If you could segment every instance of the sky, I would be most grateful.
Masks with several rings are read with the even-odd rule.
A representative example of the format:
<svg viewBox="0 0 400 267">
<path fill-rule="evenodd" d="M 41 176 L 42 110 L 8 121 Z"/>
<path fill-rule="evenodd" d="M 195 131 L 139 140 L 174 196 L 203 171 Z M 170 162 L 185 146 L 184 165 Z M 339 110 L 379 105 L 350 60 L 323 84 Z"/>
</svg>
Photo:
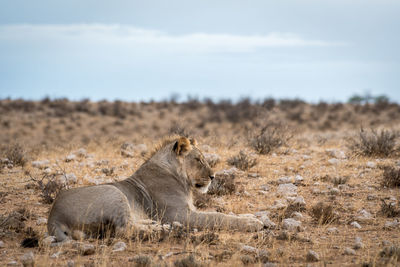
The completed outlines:
<svg viewBox="0 0 400 267">
<path fill-rule="evenodd" d="M 45 97 L 56 98 L 66 97 L 72 99 L 143 101 L 168 99 L 173 94 L 183 98 L 190 97 L 236 100 L 245 97 L 260 99 L 270 97 L 279 98 L 299 98 L 310 102 L 327 101 L 345 101 L 354 94 L 386 95 L 393 101 L 400 102 L 400 0 L 286 0 L 276 1 L 254 0 L 204 0 L 200 1 L 184 0 L 172 1 L 156 0 L 139 1 L 131 0 L 73 0 L 65 1 L 43 0 L 0 0 L 0 98 L 20 98 L 37 100 Z"/>
</svg>

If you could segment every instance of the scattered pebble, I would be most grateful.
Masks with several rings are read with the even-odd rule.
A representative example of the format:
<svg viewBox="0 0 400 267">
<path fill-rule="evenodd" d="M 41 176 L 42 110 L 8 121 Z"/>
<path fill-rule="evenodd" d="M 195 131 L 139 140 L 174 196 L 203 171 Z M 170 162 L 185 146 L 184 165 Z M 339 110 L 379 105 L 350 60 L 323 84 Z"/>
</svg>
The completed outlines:
<svg viewBox="0 0 400 267">
<path fill-rule="evenodd" d="M 358 222 L 354 221 L 351 223 L 350 224 L 350 225 L 358 229 L 361 229 L 362 228 L 360 224 Z"/>
<path fill-rule="evenodd" d="M 368 161 L 366 165 L 367 165 L 368 168 L 375 168 L 376 167 L 376 163 L 371 161 Z"/>
<path fill-rule="evenodd" d="M 292 183 L 293 179 L 293 178 L 289 176 L 286 176 L 278 178 L 277 183 L 280 184 L 287 184 Z"/>
<path fill-rule="evenodd" d="M 344 251 L 344 254 L 347 255 L 356 255 L 356 251 L 354 249 L 347 247 L 346 247 Z"/>
<path fill-rule="evenodd" d="M 78 249 L 78 252 L 82 255 L 91 255 L 95 253 L 95 246 L 91 244 L 89 244 L 77 242 L 77 243 L 74 244 L 74 247 Z"/>
<path fill-rule="evenodd" d="M 310 250 L 307 252 L 306 259 L 309 262 L 316 262 L 320 260 L 320 257 L 318 253 L 312 250 Z"/>
<path fill-rule="evenodd" d="M 20 258 L 23 266 L 26 267 L 33 267 L 35 264 L 34 253 L 31 251 L 26 253 Z"/>
<path fill-rule="evenodd" d="M 257 249 L 254 247 L 246 245 L 244 245 L 241 247 L 241 251 L 248 253 L 257 253 Z"/>
<path fill-rule="evenodd" d="M 302 176 L 298 175 L 296 175 L 294 179 L 295 180 L 295 184 L 298 184 L 303 182 L 304 180 L 304 178 Z"/>
<path fill-rule="evenodd" d="M 287 183 L 285 184 L 281 184 L 278 186 L 277 193 L 280 195 L 292 196 L 297 195 L 297 186 L 291 183 Z"/>
<path fill-rule="evenodd" d="M 31 165 L 36 168 L 43 169 L 47 168 L 49 166 L 50 162 L 49 160 L 42 160 L 40 161 L 32 161 Z"/>
<path fill-rule="evenodd" d="M 296 220 L 292 218 L 288 218 L 283 220 L 282 227 L 283 229 L 292 231 L 294 230 L 299 231 L 301 227 L 301 222 Z"/>
<path fill-rule="evenodd" d="M 304 219 L 304 215 L 303 217 L 302 213 L 298 212 L 293 212 L 291 216 L 292 216 L 293 219 L 300 221 Z"/>
<path fill-rule="evenodd" d="M 70 162 L 75 160 L 76 159 L 76 155 L 71 153 L 72 154 L 67 155 L 65 159 L 66 162 Z"/>
<path fill-rule="evenodd" d="M 115 243 L 113 247 L 113 252 L 125 251 L 127 247 L 126 243 L 121 241 L 118 241 L 120 242 Z"/>
<path fill-rule="evenodd" d="M 327 161 L 332 165 L 336 165 L 339 164 L 340 160 L 339 160 L 335 158 L 332 158 Z"/>
<path fill-rule="evenodd" d="M 5 243 L 1 240 L 0 241 L 0 248 L 4 248 L 5 247 Z"/>
<path fill-rule="evenodd" d="M 355 237 L 355 243 L 353 248 L 357 250 L 360 249 L 364 248 L 364 243 L 363 245 L 361 237 Z"/>
<path fill-rule="evenodd" d="M 263 215 L 263 217 L 262 215 L 260 219 L 263 223 L 265 228 L 266 227 L 268 229 L 274 229 L 276 226 L 276 224 L 272 221 L 270 219 L 267 215 Z"/>
<path fill-rule="evenodd" d="M 334 227 L 331 227 L 327 229 L 327 232 L 330 234 L 335 234 L 339 233 L 339 232 L 338 228 Z"/>
<path fill-rule="evenodd" d="M 372 221 L 373 217 L 371 213 L 364 209 L 363 209 L 359 211 L 357 216 L 356 217 L 357 221 L 364 222 L 368 222 Z"/>
<path fill-rule="evenodd" d="M 334 149 L 327 149 L 325 150 L 327 154 L 331 157 L 338 159 L 346 159 L 346 156 L 344 152 L 340 150 Z"/>
<path fill-rule="evenodd" d="M 400 225 L 400 221 L 396 219 L 392 221 L 386 221 L 384 227 L 382 228 L 389 230 L 396 228 Z"/>
</svg>

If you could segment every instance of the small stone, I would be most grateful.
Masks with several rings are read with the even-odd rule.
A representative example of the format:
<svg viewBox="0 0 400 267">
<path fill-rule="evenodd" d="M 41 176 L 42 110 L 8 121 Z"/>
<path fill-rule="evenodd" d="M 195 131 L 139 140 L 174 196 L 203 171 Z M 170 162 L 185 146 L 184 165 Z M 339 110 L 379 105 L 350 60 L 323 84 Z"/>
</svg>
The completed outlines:
<svg viewBox="0 0 400 267">
<path fill-rule="evenodd" d="M 267 215 L 263 215 L 263 217 L 262 215 L 260 219 L 263 223 L 265 228 L 266 227 L 268 229 L 274 229 L 276 226 L 276 224 L 270 220 L 270 219 Z"/>
<path fill-rule="evenodd" d="M 287 201 L 281 200 L 282 199 L 278 199 L 274 201 L 274 205 L 270 207 L 271 209 L 275 210 L 279 210 L 287 208 L 288 204 L 287 206 Z"/>
<path fill-rule="evenodd" d="M 50 256 L 50 258 L 54 258 L 53 259 L 57 258 L 64 253 L 61 251 L 59 251 L 55 253 Z"/>
<path fill-rule="evenodd" d="M 302 176 L 298 175 L 296 175 L 294 179 L 295 180 L 295 184 L 298 184 L 303 182 L 304 180 L 304 178 Z"/>
<path fill-rule="evenodd" d="M 355 237 L 355 243 L 353 248 L 357 250 L 363 248 L 364 248 L 364 244 L 362 243 L 362 239 L 359 237 Z"/>
<path fill-rule="evenodd" d="M 335 158 L 332 158 L 327 161 L 332 165 L 336 165 L 339 164 L 340 160 L 339 160 Z"/>
<path fill-rule="evenodd" d="M 320 258 L 319 254 L 312 250 L 310 250 L 307 252 L 306 259 L 309 262 L 316 262 L 320 260 Z"/>
<path fill-rule="evenodd" d="M 172 224 L 172 227 L 175 229 L 182 229 L 183 227 L 183 226 L 180 222 L 176 221 L 175 220 Z"/>
<path fill-rule="evenodd" d="M 358 222 L 354 221 L 351 223 L 350 224 L 350 225 L 358 229 L 361 229 L 362 228 L 360 224 Z"/>
<path fill-rule="evenodd" d="M 47 219 L 42 217 L 40 217 L 36 222 L 37 225 L 43 225 L 47 224 Z"/>
<path fill-rule="evenodd" d="M 26 267 L 33 267 L 35 263 L 34 255 L 35 254 L 31 251 L 26 253 L 20 258 L 23 266 Z"/>
<path fill-rule="evenodd" d="M 278 178 L 277 183 L 280 184 L 287 184 L 292 183 L 293 179 L 294 178 L 287 176 L 282 177 Z"/>
<path fill-rule="evenodd" d="M 347 255 L 356 255 L 356 251 L 355 250 L 348 247 L 346 247 L 344 251 L 344 254 Z"/>
<path fill-rule="evenodd" d="M 368 222 L 372 221 L 373 217 L 372 214 L 367 211 L 368 210 L 363 209 L 358 212 L 358 216 L 356 216 L 357 221 L 364 222 Z"/>
<path fill-rule="evenodd" d="M 73 260 L 69 260 L 67 263 L 67 267 L 74 267 L 75 266 L 75 262 Z"/>
<path fill-rule="evenodd" d="M 327 154 L 331 157 L 338 159 L 346 159 L 346 156 L 344 152 L 340 150 L 332 149 L 327 149 L 325 150 Z"/>
<path fill-rule="evenodd" d="M 268 261 L 270 257 L 270 253 L 267 250 L 261 249 L 260 248 L 257 252 L 257 258 L 263 263 L 269 262 Z"/>
<path fill-rule="evenodd" d="M 258 178 L 261 176 L 257 173 L 249 173 L 248 176 L 250 178 Z"/>
<path fill-rule="evenodd" d="M 291 183 L 288 183 L 284 184 L 280 184 L 278 187 L 277 192 L 279 195 L 283 195 L 290 196 L 297 195 L 297 186 Z"/>
<path fill-rule="evenodd" d="M 53 243 L 55 243 L 57 241 L 55 236 L 48 236 L 42 240 L 42 244 L 45 246 L 49 246 Z"/>
<path fill-rule="evenodd" d="M 371 201 L 377 199 L 376 195 L 373 195 L 371 194 L 367 196 L 367 200 Z"/>
<path fill-rule="evenodd" d="M 261 185 L 260 188 L 262 191 L 269 191 L 269 186 L 267 185 Z"/>
<path fill-rule="evenodd" d="M 248 253 L 257 253 L 257 249 L 254 247 L 246 245 L 244 245 L 241 247 L 241 251 Z"/>
<path fill-rule="evenodd" d="M 376 163 L 371 161 L 368 161 L 366 165 L 368 168 L 375 168 L 376 167 Z"/>
<path fill-rule="evenodd" d="M 330 194 L 333 195 L 338 195 L 340 192 L 341 191 L 337 188 L 331 188 L 330 190 Z"/>
<path fill-rule="evenodd" d="M 399 226 L 400 224 L 400 222 L 399 221 L 395 219 L 396 220 L 390 221 L 386 221 L 385 224 L 383 228 L 389 230 L 393 229 Z"/>
<path fill-rule="evenodd" d="M 7 266 L 14 266 L 18 265 L 18 262 L 14 260 L 10 261 L 7 263 Z"/>
<path fill-rule="evenodd" d="M 312 158 L 312 157 L 308 155 L 304 155 L 301 157 L 305 160 L 308 160 Z"/>
<path fill-rule="evenodd" d="M 299 197 L 288 197 L 286 198 L 290 205 L 292 205 L 303 208 L 304 207 L 306 206 L 306 203 L 303 197 L 301 196 L 297 196 Z"/>
<path fill-rule="evenodd" d="M 40 161 L 34 161 L 30 164 L 32 164 L 32 168 L 33 167 L 41 169 L 45 169 L 50 163 L 50 161 L 48 160 L 42 160 Z"/>
<path fill-rule="evenodd" d="M 299 231 L 301 228 L 301 222 L 296 220 L 292 218 L 288 218 L 283 220 L 282 228 L 286 230 L 292 231 L 294 230 Z"/>
<path fill-rule="evenodd" d="M 5 247 L 5 243 L 1 240 L 0 241 L 0 248 L 4 248 Z"/>
<path fill-rule="evenodd" d="M 78 149 L 75 153 L 77 156 L 82 157 L 86 157 L 87 155 L 87 150 L 83 148 L 79 148 L 81 149 Z"/>
<path fill-rule="evenodd" d="M 327 232 L 330 234 L 335 234 L 339 233 L 339 232 L 338 228 L 334 227 L 331 227 L 327 229 Z"/>
<path fill-rule="evenodd" d="M 296 220 L 300 221 L 305 217 L 301 214 L 303 213 L 297 212 L 293 212 L 291 216 L 292 218 Z"/>
<path fill-rule="evenodd" d="M 95 253 L 95 246 L 91 244 L 79 243 L 78 241 L 75 246 L 78 250 L 80 254 L 85 256 L 86 255 L 91 255 Z"/>
<path fill-rule="evenodd" d="M 125 251 L 127 247 L 126 243 L 121 241 L 118 241 L 120 242 L 115 243 L 113 247 L 113 252 Z"/>
<path fill-rule="evenodd" d="M 71 153 L 72 154 L 67 155 L 65 161 L 68 162 L 74 161 L 76 159 L 76 155 Z"/>
</svg>

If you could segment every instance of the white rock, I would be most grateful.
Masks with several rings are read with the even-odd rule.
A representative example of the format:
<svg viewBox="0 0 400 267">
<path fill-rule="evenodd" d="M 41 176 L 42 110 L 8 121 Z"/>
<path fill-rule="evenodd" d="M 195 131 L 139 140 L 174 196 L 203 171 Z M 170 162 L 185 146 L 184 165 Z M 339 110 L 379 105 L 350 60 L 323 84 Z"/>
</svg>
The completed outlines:
<svg viewBox="0 0 400 267">
<path fill-rule="evenodd" d="M 363 209 L 358 212 L 358 216 L 356 216 L 356 220 L 362 222 L 368 222 L 372 221 L 373 217 L 372 214 L 367 211 L 368 210 Z"/>
<path fill-rule="evenodd" d="M 53 173 L 52 172 L 52 169 L 48 167 L 44 169 L 44 173 L 49 174 Z"/>
<path fill-rule="evenodd" d="M 320 258 L 319 254 L 312 250 L 310 250 L 307 252 L 306 259 L 309 262 L 316 262 L 320 260 Z"/>
<path fill-rule="evenodd" d="M 274 201 L 274 205 L 270 207 L 273 210 L 280 210 L 286 208 L 287 208 L 288 204 L 287 205 L 287 201 L 279 199 L 278 199 Z"/>
<path fill-rule="evenodd" d="M 307 155 L 304 155 L 302 156 L 304 160 L 312 159 L 311 158 L 311 156 Z"/>
<path fill-rule="evenodd" d="M 331 227 L 327 229 L 327 232 L 330 234 L 338 234 L 339 232 L 338 228 L 334 227 Z"/>
<path fill-rule="evenodd" d="M 293 182 L 293 178 L 289 176 L 286 176 L 278 178 L 277 183 L 280 184 L 286 184 L 291 183 Z"/>
<path fill-rule="evenodd" d="M 113 247 L 113 252 L 125 251 L 127 247 L 126 243 L 121 241 L 118 241 L 120 242 L 115 243 Z"/>
<path fill-rule="evenodd" d="M 14 266 L 18 265 L 18 262 L 14 260 L 10 261 L 7 263 L 7 266 Z"/>
<path fill-rule="evenodd" d="M 267 215 L 263 215 L 260 219 L 263 223 L 266 228 L 269 229 L 274 229 L 276 226 L 276 224 L 270 220 L 270 219 Z"/>
<path fill-rule="evenodd" d="M 72 154 L 67 155 L 65 161 L 68 162 L 74 161 L 76 159 L 76 155 L 71 153 Z"/>
<path fill-rule="evenodd" d="M 327 154 L 331 157 L 338 159 L 346 159 L 346 156 L 344 152 L 340 150 L 332 149 L 327 149 L 325 150 Z"/>
<path fill-rule="evenodd" d="M 292 196 L 297 195 L 297 186 L 291 183 L 288 183 L 284 184 L 280 184 L 278 187 L 277 192 L 279 195 L 288 196 Z"/>
<path fill-rule="evenodd" d="M 340 160 L 339 160 L 335 158 L 332 158 L 328 160 L 329 163 L 333 165 L 335 165 L 339 164 Z"/>
<path fill-rule="evenodd" d="M 51 244 L 56 242 L 57 241 L 55 236 L 48 236 L 42 240 L 42 244 L 46 246 L 50 246 Z"/>
<path fill-rule="evenodd" d="M 344 254 L 347 255 L 356 255 L 356 254 L 355 250 L 348 247 L 346 247 L 344 251 Z"/>
<path fill-rule="evenodd" d="M 57 258 L 64 253 L 62 252 L 64 251 L 59 251 L 55 253 L 50 256 L 50 258 L 56 259 Z"/>
<path fill-rule="evenodd" d="M 269 186 L 267 185 L 262 185 L 261 184 L 260 189 L 264 191 L 269 191 Z"/>
<path fill-rule="evenodd" d="M 29 266 L 33 267 L 35 263 L 34 255 L 35 254 L 31 251 L 26 253 L 20 258 L 23 266 L 26 267 L 24 266 Z"/>
<path fill-rule="evenodd" d="M 368 161 L 366 165 L 367 165 L 368 168 L 375 168 L 376 167 L 376 163 L 371 161 Z"/>
<path fill-rule="evenodd" d="M 295 183 L 300 183 L 304 181 L 304 178 L 302 176 L 298 175 L 296 175 L 294 179 L 295 181 Z"/>
<path fill-rule="evenodd" d="M 253 214 L 258 218 L 262 217 L 263 216 L 267 216 L 267 218 L 270 214 L 270 212 L 268 211 L 260 211 Z"/>
<path fill-rule="evenodd" d="M 41 169 L 43 169 L 49 166 L 50 162 L 49 160 L 42 160 L 40 161 L 34 161 L 31 163 L 33 167 Z"/>
<path fill-rule="evenodd" d="M 82 157 L 86 157 L 87 155 L 87 150 L 83 148 L 79 148 L 81 149 L 78 149 L 75 153 L 77 156 Z"/>
<path fill-rule="evenodd" d="M 42 217 L 41 217 L 37 219 L 36 224 L 39 225 L 43 225 L 47 224 L 47 219 Z"/>
<path fill-rule="evenodd" d="M 361 229 L 362 228 L 360 224 L 358 222 L 354 221 L 351 223 L 350 224 L 350 225 L 356 228 Z"/>
<path fill-rule="evenodd" d="M 69 174 L 62 175 L 57 178 L 57 179 L 60 184 L 64 184 L 69 185 L 73 184 L 77 182 L 77 178 L 75 174 L 71 173 L 67 173 Z"/>
<path fill-rule="evenodd" d="M 248 253 L 257 253 L 257 249 L 254 247 L 246 245 L 244 245 L 241 247 L 241 251 Z"/>
<path fill-rule="evenodd" d="M 297 212 L 293 212 L 291 216 L 292 218 L 296 220 L 300 221 L 305 217 L 301 214 L 303 213 Z"/>
<path fill-rule="evenodd" d="M 400 222 L 396 219 L 392 221 L 386 221 L 384 227 L 384 229 L 393 229 L 399 226 L 400 224 Z"/>
<path fill-rule="evenodd" d="M 289 219 L 284 219 L 283 222 L 282 227 L 283 229 L 292 231 L 295 230 L 300 230 L 301 226 L 301 222 L 296 220 L 292 218 L 287 218 Z"/>
<path fill-rule="evenodd" d="M 355 237 L 355 241 L 354 246 L 353 248 L 357 250 L 358 249 L 364 248 L 364 243 L 363 245 L 361 237 Z"/>
<path fill-rule="evenodd" d="M 301 207 L 305 207 L 306 205 L 306 203 L 303 197 L 302 196 L 299 196 L 295 197 L 288 197 L 286 198 L 289 203 L 289 204 L 294 205 Z"/>
<path fill-rule="evenodd" d="M 0 248 L 4 248 L 5 247 L 5 243 L 1 240 L 0 241 Z"/>
</svg>

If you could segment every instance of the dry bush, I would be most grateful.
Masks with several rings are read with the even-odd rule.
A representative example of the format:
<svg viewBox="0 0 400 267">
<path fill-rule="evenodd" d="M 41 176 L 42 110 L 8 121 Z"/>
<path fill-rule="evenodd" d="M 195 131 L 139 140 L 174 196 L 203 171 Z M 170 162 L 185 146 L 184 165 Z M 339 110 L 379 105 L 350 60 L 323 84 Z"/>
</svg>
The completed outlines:
<svg viewBox="0 0 400 267">
<path fill-rule="evenodd" d="M 328 224 L 333 222 L 338 219 L 336 214 L 335 214 L 333 206 L 330 204 L 326 204 L 322 202 L 318 202 L 317 204 L 312 207 L 311 212 L 313 218 L 320 224 Z"/>
<path fill-rule="evenodd" d="M 377 130 L 371 129 L 369 132 L 361 128 L 358 136 L 350 139 L 348 147 L 356 154 L 367 156 L 388 156 L 394 153 L 395 149 L 396 139 L 398 137 L 398 133 L 393 131 L 387 130 L 381 130 L 379 133 Z"/>
<path fill-rule="evenodd" d="M 28 175 L 30 175 L 31 180 L 34 181 L 37 187 L 41 192 L 41 195 L 43 203 L 48 204 L 52 204 L 55 199 L 60 192 L 65 189 L 68 189 L 66 183 L 62 183 L 56 180 L 56 176 L 55 174 L 49 175 L 43 175 L 43 177 L 39 179 L 35 178 L 28 173 Z"/>
<path fill-rule="evenodd" d="M 379 254 L 379 256 L 395 264 L 395 262 L 399 262 L 400 260 L 400 247 L 395 245 L 393 246 L 389 246 L 384 248 Z M 392 265 L 384 265 L 387 266 L 392 266 Z"/>
<path fill-rule="evenodd" d="M 190 254 L 190 255 L 181 259 L 178 259 L 174 261 L 174 266 L 177 267 L 197 267 L 204 266 L 202 263 L 196 260 L 193 254 Z"/>
<path fill-rule="evenodd" d="M 250 138 L 249 142 L 252 148 L 260 154 L 268 154 L 274 150 L 286 144 L 291 137 L 291 136 L 288 132 L 288 128 L 280 124 L 268 124 L 259 130 L 259 132 Z"/>
<path fill-rule="evenodd" d="M 383 179 L 381 183 L 383 187 L 384 186 L 391 188 L 392 187 L 400 187 L 400 168 L 388 166 L 386 166 L 385 168 L 384 166 Z"/>
<path fill-rule="evenodd" d="M 388 202 L 388 203 L 384 200 L 382 199 L 381 209 L 380 212 L 382 215 L 390 218 L 400 216 L 400 207 L 396 207 L 396 203 L 394 202 Z M 398 204 L 397 206 L 399 206 Z"/>
<path fill-rule="evenodd" d="M 247 154 L 242 150 L 241 150 L 238 155 L 233 156 L 228 159 L 227 162 L 230 165 L 232 165 L 240 169 L 245 171 L 248 170 L 257 164 L 257 159 Z"/>
<path fill-rule="evenodd" d="M 23 166 L 27 163 L 28 159 L 27 158 L 27 154 L 23 147 L 19 144 L 11 144 L 13 145 L 6 146 L 3 150 L 1 154 L 9 160 L 14 165 L 19 166 Z"/>
<path fill-rule="evenodd" d="M 345 184 L 348 182 L 349 178 L 349 176 L 339 176 L 331 178 L 331 181 L 335 186 Z"/>
<path fill-rule="evenodd" d="M 219 177 L 217 176 L 212 182 L 209 188 L 208 193 L 208 194 L 212 195 L 216 195 L 218 196 L 230 194 L 234 193 L 236 191 L 236 187 L 234 182 L 234 178 L 230 177 Z"/>
</svg>

